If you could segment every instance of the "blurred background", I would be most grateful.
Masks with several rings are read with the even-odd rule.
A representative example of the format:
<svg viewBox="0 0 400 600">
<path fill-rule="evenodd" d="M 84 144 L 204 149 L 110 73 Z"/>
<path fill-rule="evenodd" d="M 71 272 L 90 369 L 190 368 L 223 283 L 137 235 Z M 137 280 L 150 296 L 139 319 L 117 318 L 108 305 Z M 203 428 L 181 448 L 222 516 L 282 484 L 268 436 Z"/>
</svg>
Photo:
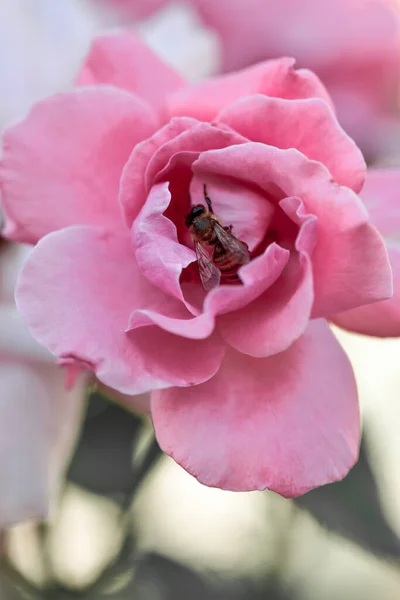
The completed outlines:
<svg viewBox="0 0 400 600">
<path fill-rule="evenodd" d="M 12 299 L 16 273 L 27 249 L 2 241 L 0 247 L 0 422 L 10 424 L 7 444 L 0 438 L 0 451 L 10 452 L 10 467 L 22 493 L 24 480 L 29 481 L 30 468 L 24 462 L 32 429 L 21 431 L 9 415 L 11 399 L 28 425 L 52 409 L 59 426 L 37 433 L 41 449 L 36 461 L 49 463 L 50 480 L 61 462 L 65 476 L 52 500 L 51 520 L 4 527 L 0 537 L 0 600 L 40 599 L 191 600 L 359 600 L 396 600 L 400 599 L 400 340 L 375 340 L 334 329 L 352 362 L 358 382 L 363 420 L 363 439 L 359 463 L 342 482 L 320 488 L 292 502 L 270 492 L 232 493 L 204 487 L 159 451 L 148 418 L 126 411 L 94 386 L 81 381 L 75 396 L 66 398 L 54 367 L 21 328 Z M 356 139 L 370 165 L 400 165 L 400 3 L 396 0 L 189 0 L 181 3 L 153 0 L 0 0 L 0 130 L 25 114 L 36 100 L 71 86 L 95 35 L 123 27 L 135 31 L 164 59 L 192 81 L 221 72 L 228 72 L 264 59 L 284 55 L 295 56 L 299 66 L 315 69 L 332 94 L 342 126 Z M 33 382 L 38 378 L 47 385 L 47 400 L 40 405 L 32 404 Z M 0 497 L 7 497 L 4 474 L 0 467 Z M 79 433 L 69 440 L 64 431 L 71 422 Z M 0 515 L 13 510 L 0 499 Z"/>
</svg>

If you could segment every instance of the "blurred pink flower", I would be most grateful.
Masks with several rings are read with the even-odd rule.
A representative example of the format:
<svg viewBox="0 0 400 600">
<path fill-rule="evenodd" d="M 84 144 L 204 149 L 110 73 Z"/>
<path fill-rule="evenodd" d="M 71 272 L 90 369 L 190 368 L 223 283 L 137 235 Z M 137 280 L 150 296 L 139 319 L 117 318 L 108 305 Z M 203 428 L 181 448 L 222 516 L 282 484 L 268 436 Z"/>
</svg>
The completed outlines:
<svg viewBox="0 0 400 600">
<path fill-rule="evenodd" d="M 193 0 L 206 24 L 218 30 L 221 37 L 223 69 L 228 71 L 246 66 L 264 59 L 284 55 L 295 57 L 299 66 L 310 68 L 316 72 L 327 87 L 337 108 L 339 121 L 344 128 L 371 158 L 390 152 L 400 134 L 398 101 L 400 64 L 400 28 L 399 7 L 391 0 L 279 0 L 235 0 L 227 2 L 215 2 L 211 0 Z"/>
<path fill-rule="evenodd" d="M 135 18 L 139 19 L 144 18 L 152 14 L 166 4 L 166 0 L 100 0 L 105 3 L 109 2 L 108 3 L 116 9 L 122 11 L 126 14 Z"/>
<path fill-rule="evenodd" d="M 151 414 L 161 448 L 204 484 L 234 490 L 271 489 L 287 497 L 299 495 L 316 486 L 342 478 L 357 459 L 359 436 L 357 393 L 351 366 L 324 320 L 332 315 L 391 297 L 391 273 L 385 246 L 358 195 L 364 183 L 365 167 L 361 153 L 337 123 L 327 92 L 314 74 L 305 70 L 295 71 L 291 58 L 266 62 L 245 71 L 186 87 L 184 81 L 129 35 L 98 38 L 83 71 L 79 82 L 92 85 L 39 102 L 23 122 L 5 131 L 0 176 L 7 219 L 6 234 L 12 239 L 36 244 L 22 271 L 17 290 L 18 305 L 36 338 L 61 359 L 89 365 L 104 384 L 126 395 L 152 391 Z M 204 292 L 200 284 L 197 261 L 185 219 L 193 204 L 202 203 L 205 183 L 216 213 L 250 249 L 251 261 L 239 270 L 240 281 Z M 381 188 L 380 211 L 385 209 L 392 190 L 389 178 Z"/>
<path fill-rule="evenodd" d="M 81 373 L 72 390 L 65 390 L 65 371 L 57 366 L 55 357 L 33 339 L 15 307 L 14 290 L 18 271 L 30 249 L 16 244 L 7 244 L 0 238 L 0 496 L 0 527 L 31 519 L 41 519 L 47 517 L 56 494 L 79 428 L 81 413 L 86 394 L 87 376 Z M 77 71 L 94 35 L 100 28 L 102 17 L 97 10 L 90 9 L 86 0 L 70 0 L 66 3 L 55 3 L 51 0 L 38 0 L 33 3 L 25 0 L 0 0 L 0 77 L 2 84 L 0 103 L 0 130 L 8 124 L 23 116 L 34 102 L 54 92 L 72 87 Z M 4 219 L 0 210 L 0 223 Z"/>
<path fill-rule="evenodd" d="M 316 72 L 327 87 L 335 103 L 340 123 L 366 153 L 372 159 L 399 149 L 398 140 L 400 133 L 398 98 L 399 94 L 400 50 L 400 8 L 395 0 L 246 0 L 187 0 L 181 3 L 195 6 L 204 25 L 218 32 L 221 45 L 221 67 L 224 72 L 243 68 L 262 60 L 283 56 L 294 56 L 299 66 L 309 68 Z M 138 19 L 146 17 L 153 12 L 172 4 L 167 0 L 152 3 L 145 0 L 126 0 L 118 3 L 130 8 L 130 14 Z"/>
<path fill-rule="evenodd" d="M 71 453 L 78 430 L 86 387 L 86 376 L 81 374 L 72 390 L 64 390 L 65 373 L 55 363 L 54 357 L 33 339 L 15 308 L 13 294 L 17 273 L 28 252 L 27 248 L 12 243 L 1 248 L 0 255 L 0 459 L 0 525 L 5 526 L 30 519 L 41 519 L 47 517 L 60 483 L 60 479 Z"/>
</svg>

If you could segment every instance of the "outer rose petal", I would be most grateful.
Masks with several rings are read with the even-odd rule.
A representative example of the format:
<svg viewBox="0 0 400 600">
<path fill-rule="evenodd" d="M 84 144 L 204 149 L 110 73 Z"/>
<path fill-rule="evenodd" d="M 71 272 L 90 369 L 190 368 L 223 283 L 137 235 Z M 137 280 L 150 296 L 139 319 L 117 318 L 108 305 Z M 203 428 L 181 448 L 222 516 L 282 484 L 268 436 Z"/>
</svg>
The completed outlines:
<svg viewBox="0 0 400 600">
<path fill-rule="evenodd" d="M 332 322 L 341 327 L 347 330 L 362 334 L 379 337 L 396 337 L 400 336 L 400 247 L 389 247 L 388 250 L 393 272 L 394 288 L 393 297 L 384 301 L 359 307 L 352 310 L 340 313 L 331 317 Z"/>
<path fill-rule="evenodd" d="M 383 235 L 387 244 L 390 262 L 392 267 L 394 288 L 393 297 L 385 301 L 357 308 L 334 316 L 331 320 L 339 326 L 358 333 L 381 337 L 395 337 L 400 336 L 400 240 L 399 236 L 400 228 L 400 204 L 399 200 L 400 188 L 400 170 L 388 169 L 373 169 L 368 171 L 366 182 L 361 194 L 370 214 L 372 221 Z"/>
<path fill-rule="evenodd" d="M 78 429 L 79 420 L 85 396 L 86 383 L 85 378 L 81 377 L 71 392 L 66 392 L 63 385 L 64 373 L 53 366 L 37 368 L 3 362 L 0 366 L 0 455 L 2 459 L 0 463 L 0 526 L 7 526 L 30 519 L 42 519 L 48 517 L 51 502 L 60 482 L 60 475 L 70 454 Z"/>
<path fill-rule="evenodd" d="M 88 58 L 78 79 L 79 85 L 109 84 L 133 92 L 147 101 L 159 112 L 163 113 L 165 109 L 165 96 L 170 93 L 185 85 L 184 79 L 170 67 L 163 63 L 151 49 L 132 33 L 122 33 L 124 34 L 108 35 L 99 37 L 94 40 Z"/>
<path fill-rule="evenodd" d="M 294 70 L 295 59 L 290 58 L 283 58 L 263 62 L 236 73 L 212 78 L 198 84 L 187 87 L 172 94 L 167 101 L 170 116 L 190 116 L 202 121 L 212 121 L 224 107 L 240 98 L 256 94 L 287 99 L 314 98 L 321 98 L 332 106 L 328 93 L 316 75 L 306 69 Z"/>
<path fill-rule="evenodd" d="M 201 176 L 234 176 L 241 181 L 248 181 L 273 194 L 280 189 L 283 196 L 297 196 L 303 201 L 306 211 L 317 216 L 319 229 L 318 242 L 312 256 L 315 300 L 313 311 L 314 318 L 331 315 L 337 312 L 390 297 L 392 293 L 391 271 L 385 246 L 379 234 L 368 220 L 368 215 L 358 197 L 350 189 L 337 185 L 323 165 L 309 160 L 295 149 L 281 150 L 259 143 L 248 143 L 202 153 L 192 168 L 195 174 Z"/>
<path fill-rule="evenodd" d="M 347 186 L 359 193 L 365 179 L 366 165 L 361 152 L 340 126 L 329 106 L 320 99 L 285 100 L 258 95 L 250 97 L 243 98 L 224 108 L 216 119 L 228 125 L 251 141 L 260 142 L 283 149 L 296 148 L 309 158 L 325 165 L 339 184 Z"/>
<path fill-rule="evenodd" d="M 0 181 L 3 204 L 7 219 L 5 233 L 9 238 L 33 244 L 48 232 L 73 224 L 87 224 L 117 226 L 123 223 L 118 197 L 119 182 L 122 170 L 135 144 L 153 133 L 156 127 L 155 118 L 150 108 L 141 100 L 121 90 L 104 87 L 78 90 L 53 96 L 35 105 L 25 120 L 4 132 L 3 154 L 0 164 Z"/>
<path fill-rule="evenodd" d="M 355 381 L 349 361 L 324 321 L 313 321 L 303 336 L 285 352 L 265 359 L 255 359 L 230 350 L 217 375 L 205 384 L 188 389 L 170 390 L 152 393 L 152 415 L 157 437 L 162 449 L 202 483 L 211 486 L 237 491 L 270 489 L 286 497 L 296 497 L 315 487 L 338 480 L 345 476 L 357 458 L 359 438 L 359 415 Z"/>
<path fill-rule="evenodd" d="M 162 303 L 167 314 L 182 316 L 182 305 L 149 284 L 136 265 L 128 236 L 96 228 L 80 226 L 68 228 L 48 235 L 34 248 L 21 273 L 16 292 L 17 305 L 30 326 L 34 337 L 62 359 L 74 358 L 92 366 L 99 380 L 110 387 L 126 394 L 135 394 L 172 385 L 189 385 L 207 380 L 218 370 L 225 348 L 216 335 L 199 343 L 174 336 L 156 327 L 125 333 L 131 310 L 156 303 L 157 308 Z"/>
</svg>

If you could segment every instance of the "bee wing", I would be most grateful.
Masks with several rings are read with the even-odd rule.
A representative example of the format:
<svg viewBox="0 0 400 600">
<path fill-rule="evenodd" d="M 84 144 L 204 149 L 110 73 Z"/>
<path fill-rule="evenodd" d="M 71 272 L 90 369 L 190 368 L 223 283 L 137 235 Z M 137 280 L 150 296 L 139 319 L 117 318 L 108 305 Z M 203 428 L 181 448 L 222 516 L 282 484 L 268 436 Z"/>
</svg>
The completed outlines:
<svg viewBox="0 0 400 600">
<path fill-rule="evenodd" d="M 214 223 L 214 232 L 223 248 L 231 253 L 237 255 L 238 263 L 247 264 L 250 260 L 250 254 L 247 245 L 239 240 L 232 234 L 224 229 L 216 220 Z"/>
<path fill-rule="evenodd" d="M 209 254 L 208 253 L 199 242 L 195 241 L 195 248 L 198 264 L 200 278 L 204 289 L 208 291 L 218 286 L 220 280 L 221 274 L 219 270 L 213 263 Z"/>
</svg>

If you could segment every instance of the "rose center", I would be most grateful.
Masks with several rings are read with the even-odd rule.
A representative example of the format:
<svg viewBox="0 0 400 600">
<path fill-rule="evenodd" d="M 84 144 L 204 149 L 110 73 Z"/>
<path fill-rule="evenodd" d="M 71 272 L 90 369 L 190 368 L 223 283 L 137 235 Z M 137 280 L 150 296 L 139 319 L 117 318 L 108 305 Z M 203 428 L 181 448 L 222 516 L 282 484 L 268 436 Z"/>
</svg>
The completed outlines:
<svg viewBox="0 0 400 600">
<path fill-rule="evenodd" d="M 203 183 L 203 192 L 205 205 L 199 204 L 192 207 L 185 220 L 186 225 L 189 229 L 192 238 L 196 253 L 200 279 L 205 290 L 208 291 L 218 285 L 222 279 L 223 283 L 240 283 L 238 272 L 239 268 L 250 261 L 250 254 L 247 244 L 237 238 L 231 233 L 232 225 L 223 226 L 220 219 L 215 215 L 210 197 L 208 195 L 206 185 Z"/>
</svg>

